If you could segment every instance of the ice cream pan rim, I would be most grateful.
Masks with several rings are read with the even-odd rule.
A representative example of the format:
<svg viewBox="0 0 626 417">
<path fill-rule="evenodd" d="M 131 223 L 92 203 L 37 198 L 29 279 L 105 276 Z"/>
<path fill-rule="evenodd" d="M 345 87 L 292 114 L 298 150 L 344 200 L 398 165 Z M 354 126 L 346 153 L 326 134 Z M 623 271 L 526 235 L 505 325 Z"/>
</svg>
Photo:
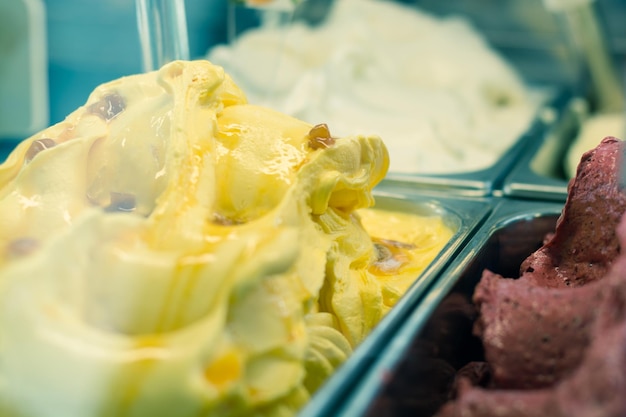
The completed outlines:
<svg viewBox="0 0 626 417">
<path fill-rule="evenodd" d="M 567 199 L 567 190 L 569 179 L 554 177 L 537 173 L 532 167 L 533 163 L 539 158 L 541 153 L 553 149 L 557 155 L 556 160 L 552 157 L 550 163 L 563 162 L 567 151 L 573 143 L 577 130 L 588 115 L 585 98 L 575 95 L 563 97 L 562 103 L 554 108 L 556 121 L 540 135 L 536 136 L 528 145 L 527 149 L 523 152 L 518 161 L 505 178 L 503 184 L 503 194 L 513 197 L 539 199 L 563 202 Z"/>
<path fill-rule="evenodd" d="M 479 170 L 445 174 L 411 173 L 389 172 L 382 183 L 394 186 L 405 184 L 409 184 L 413 187 L 426 190 L 434 189 L 445 190 L 456 195 L 472 197 L 488 196 L 501 187 L 505 179 L 527 148 L 539 138 L 545 136 L 545 131 L 549 129 L 554 120 L 547 115 L 551 114 L 553 108 L 561 108 L 571 94 L 567 88 L 557 85 L 534 86 L 538 90 L 542 90 L 547 98 L 545 104 L 539 107 L 536 115 L 526 130 L 493 165 Z"/>
</svg>

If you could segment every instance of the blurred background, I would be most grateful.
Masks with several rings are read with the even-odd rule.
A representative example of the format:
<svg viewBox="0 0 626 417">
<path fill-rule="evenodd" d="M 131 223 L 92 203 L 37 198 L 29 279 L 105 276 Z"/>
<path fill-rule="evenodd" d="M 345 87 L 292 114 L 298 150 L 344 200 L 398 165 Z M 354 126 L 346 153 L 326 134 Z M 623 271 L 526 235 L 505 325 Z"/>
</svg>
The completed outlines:
<svg viewBox="0 0 626 417">
<path fill-rule="evenodd" d="M 88 95 L 97 85 L 119 77 L 142 71 L 141 55 L 135 4 L 133 0 L 1 0 L 0 5 L 0 140 L 5 147 L 59 121 L 86 101 Z M 561 17 L 547 10 L 542 0 L 404 0 L 403 3 L 413 3 L 437 15 L 460 14 L 468 17 L 497 49 L 501 51 L 530 83 L 569 83 L 574 86 L 582 80 L 578 58 L 572 52 L 572 39 Z M 235 21 L 228 0 L 185 0 L 191 58 L 202 58 L 211 46 L 227 42 L 235 24 L 237 33 L 258 21 L 256 11 L 240 7 Z M 606 34 L 611 55 L 617 65 L 626 69 L 626 2 L 622 0 L 597 0 L 594 5 Z"/>
<path fill-rule="evenodd" d="M 142 72 L 142 60 L 134 0 L 1 0 L 0 5 L 0 103 L 0 140 L 11 141 L 24 138 L 50 125 L 63 120 L 65 116 L 85 102 L 89 94 L 97 85 L 123 76 Z M 196 57 L 202 56 L 211 45 L 226 41 L 226 10 L 227 0 L 185 0 L 190 52 Z"/>
</svg>

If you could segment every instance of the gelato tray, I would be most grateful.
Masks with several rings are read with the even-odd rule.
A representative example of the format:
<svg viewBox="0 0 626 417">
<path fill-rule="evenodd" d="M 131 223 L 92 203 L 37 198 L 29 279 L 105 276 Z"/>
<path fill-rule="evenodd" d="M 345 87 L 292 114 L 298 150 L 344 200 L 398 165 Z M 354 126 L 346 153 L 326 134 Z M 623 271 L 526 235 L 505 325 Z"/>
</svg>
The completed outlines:
<svg viewBox="0 0 626 417">
<path fill-rule="evenodd" d="M 593 149 L 606 135 L 621 138 L 625 130 L 623 114 L 598 114 L 590 112 L 588 101 L 580 97 L 564 95 L 555 105 L 553 114 L 546 116 L 555 119 L 548 129 L 530 140 L 514 166 L 504 180 L 503 191 L 505 195 L 517 197 L 546 199 L 556 201 L 566 201 L 568 181 L 574 177 L 577 166 L 584 152 Z"/>
<path fill-rule="evenodd" d="M 492 201 L 485 199 L 466 199 L 461 197 L 439 196 L 424 194 L 403 194 L 391 192 L 384 189 L 376 191 L 376 208 L 396 212 L 398 211 L 420 216 L 433 217 L 443 216 L 446 222 L 454 231 L 454 235 L 435 259 L 430 264 L 379 324 L 355 350 L 350 358 L 326 382 L 313 397 L 306 407 L 300 412 L 299 416 L 317 416 L 328 415 L 340 403 L 387 344 L 390 337 L 397 330 L 441 272 L 450 262 L 492 210 Z"/>
<path fill-rule="evenodd" d="M 544 135 L 550 124 L 550 116 L 546 120 L 544 114 L 551 114 L 551 106 L 547 105 L 546 110 L 540 113 L 527 131 L 492 165 L 483 169 L 458 173 L 447 173 L 438 174 L 420 173 L 412 174 L 393 172 L 389 172 L 382 183 L 391 186 L 406 186 L 426 190 L 433 189 L 464 196 L 488 196 L 500 187 L 507 175 L 524 153 L 538 138 Z"/>
<path fill-rule="evenodd" d="M 333 415 L 340 416 L 433 416 L 448 399 L 448 388 L 455 374 L 455 370 L 472 361 L 481 360 L 483 354 L 480 342 L 472 333 L 475 311 L 470 300 L 484 268 L 508 276 L 516 276 L 519 266 L 526 256 L 541 246 L 544 237 L 553 230 L 562 207 L 559 203 L 503 200 L 497 204 L 492 215 L 428 291 L 422 295 L 418 307 L 414 309 L 369 369 L 357 388 Z"/>
</svg>

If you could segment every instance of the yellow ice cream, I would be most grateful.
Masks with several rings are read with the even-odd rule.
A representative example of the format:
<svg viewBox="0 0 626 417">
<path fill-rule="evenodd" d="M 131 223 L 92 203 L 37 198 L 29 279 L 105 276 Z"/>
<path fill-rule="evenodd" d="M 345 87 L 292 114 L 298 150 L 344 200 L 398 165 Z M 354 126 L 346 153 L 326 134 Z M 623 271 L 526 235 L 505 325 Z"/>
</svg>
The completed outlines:
<svg viewBox="0 0 626 417">
<path fill-rule="evenodd" d="M 369 268 L 370 272 L 376 275 L 382 286 L 383 301 L 386 309 L 390 309 L 432 261 L 442 248 L 453 236 L 453 231 L 443 218 L 434 214 L 429 216 L 419 216 L 398 211 L 392 211 L 373 208 L 359 210 L 361 221 L 367 233 L 371 236 L 378 251 L 378 256 L 376 262 L 372 263 Z"/>
<path fill-rule="evenodd" d="M 86 103 L 63 121 L 22 142 L 0 167 L 0 415 L 10 417 L 187 416 L 293 415 L 380 319 L 409 282 L 389 285 L 389 275 L 378 270 L 383 246 L 375 244 L 361 224 L 361 209 L 373 206 L 372 188 L 384 177 L 389 163 L 386 149 L 379 137 L 353 136 L 333 139 L 325 126 L 313 126 L 271 110 L 246 104 L 245 96 L 222 69 L 205 61 L 176 61 L 155 72 L 126 77 L 98 87 Z M 406 241 L 391 257 L 405 260 L 415 244 Z M 432 247 L 431 259 L 441 249 Z"/>
</svg>

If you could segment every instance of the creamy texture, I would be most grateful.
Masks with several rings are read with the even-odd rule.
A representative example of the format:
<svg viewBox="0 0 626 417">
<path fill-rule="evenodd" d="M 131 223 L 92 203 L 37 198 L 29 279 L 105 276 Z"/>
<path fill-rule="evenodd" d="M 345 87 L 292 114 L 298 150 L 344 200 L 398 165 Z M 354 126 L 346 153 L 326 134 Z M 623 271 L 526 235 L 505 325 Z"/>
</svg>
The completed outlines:
<svg viewBox="0 0 626 417">
<path fill-rule="evenodd" d="M 251 102 L 266 105 L 311 123 L 327 122 L 339 136 L 355 131 L 380 135 L 389 149 L 392 172 L 413 173 L 446 173 L 477 170 L 491 166 L 526 130 L 537 109 L 538 99 L 530 96 L 518 75 L 465 20 L 455 17 L 442 19 L 426 14 L 415 8 L 388 1 L 364 0 L 337 0 L 324 24 L 312 28 L 301 23 L 280 27 L 268 25 L 245 32 L 231 45 L 214 47 L 208 54 L 209 60 L 223 66 L 246 92 Z"/>
<path fill-rule="evenodd" d="M 398 211 L 393 211 L 371 208 L 359 210 L 359 214 L 364 228 L 373 239 L 375 244 L 379 246 L 379 261 L 373 264 L 370 268 L 383 284 L 383 297 L 386 309 L 391 308 L 429 264 L 440 250 L 452 237 L 453 231 L 450 225 L 446 224 L 444 218 L 435 215 L 427 216 L 419 216 Z"/>
<path fill-rule="evenodd" d="M 619 186 L 619 169 L 624 143 L 609 136 L 582 156 L 576 176 L 569 184 L 568 196 L 553 233 L 545 237 L 544 244 L 521 263 L 518 278 L 506 278 L 487 269 L 483 271 L 472 298 L 478 312 L 473 328 L 474 335 L 480 338 L 485 363 L 471 362 L 462 369 L 455 384 L 458 390 L 447 397 L 451 400 L 435 415 L 439 417 L 473 416 L 526 417 L 550 416 L 555 417 L 626 416 L 626 375 L 626 257 L 623 249 L 626 245 L 626 196 Z M 483 373 L 479 379 L 470 376 Z"/>
<path fill-rule="evenodd" d="M 593 149 L 601 142 L 603 138 L 609 136 L 621 138 L 626 134 L 626 115 L 620 112 L 618 113 L 602 113 L 594 114 L 584 121 L 576 137 L 567 152 L 564 164 L 565 172 L 569 179 L 575 177 L 577 168 L 584 153 Z"/>
<path fill-rule="evenodd" d="M 325 126 L 314 126 L 269 109 L 247 104 L 245 96 L 222 69 L 206 61 L 176 61 L 155 72 L 122 78 L 98 87 L 85 104 L 59 123 L 22 142 L 0 167 L 0 415 L 13 417 L 178 416 L 292 415 L 351 352 L 389 309 L 384 277 L 371 268 L 380 259 L 379 250 L 361 224 L 355 211 L 373 206 L 372 188 L 386 175 L 389 157 L 381 139 L 374 136 L 333 137 Z M 399 248 L 398 259 L 409 257 L 407 248 Z"/>
</svg>

